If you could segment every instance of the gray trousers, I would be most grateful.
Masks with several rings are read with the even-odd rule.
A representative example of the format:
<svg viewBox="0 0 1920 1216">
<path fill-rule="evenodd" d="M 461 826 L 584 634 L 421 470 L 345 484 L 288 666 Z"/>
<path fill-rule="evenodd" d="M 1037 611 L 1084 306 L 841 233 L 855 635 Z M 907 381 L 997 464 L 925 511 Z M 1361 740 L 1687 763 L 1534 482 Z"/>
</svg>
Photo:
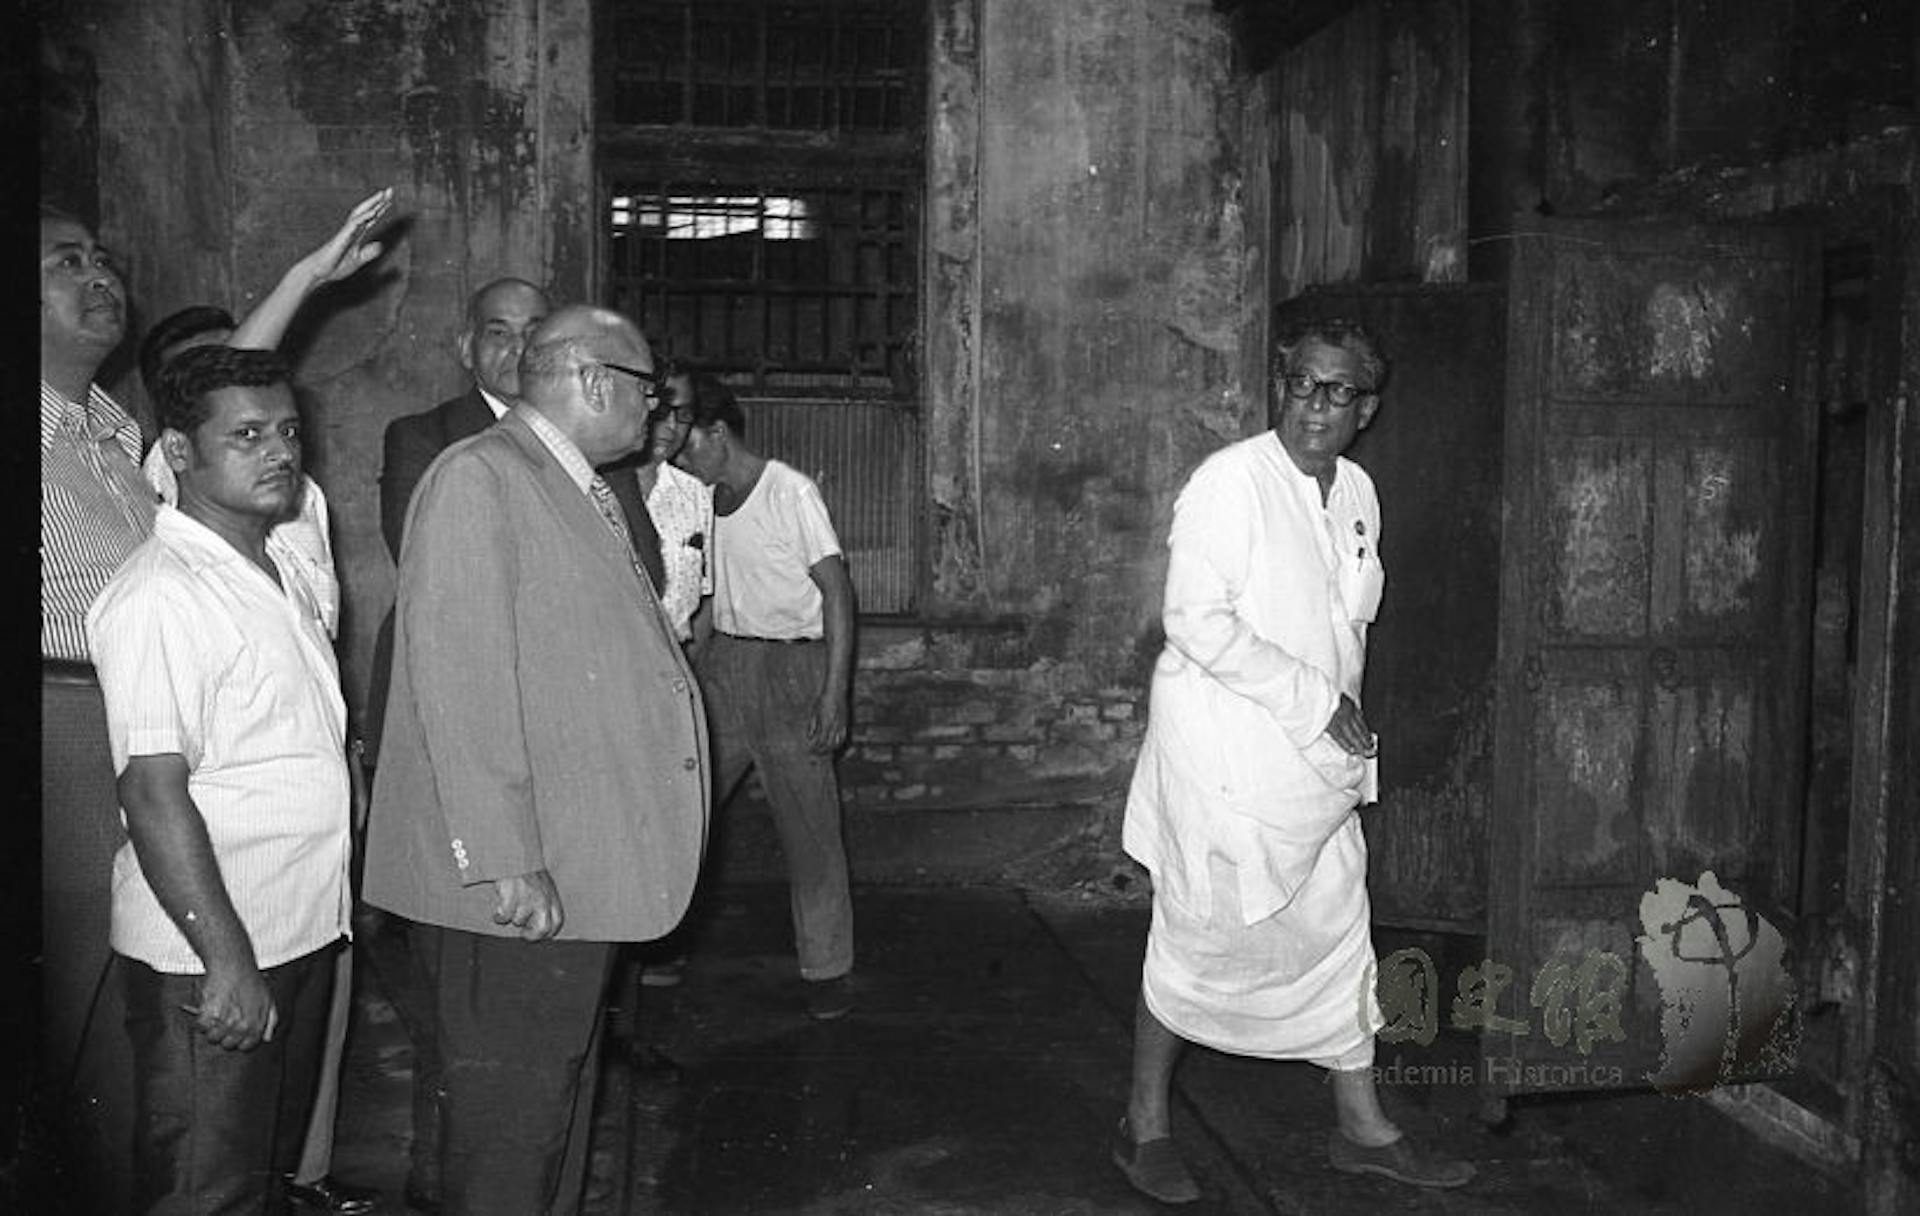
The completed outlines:
<svg viewBox="0 0 1920 1216">
<path fill-rule="evenodd" d="M 791 912 L 801 977 L 808 980 L 828 980 L 848 973 L 854 963 L 853 922 L 848 869 L 842 833 L 842 805 L 833 756 L 811 752 L 805 733 L 825 672 L 827 649 L 823 642 L 763 642 L 715 633 L 698 658 L 698 673 L 709 714 L 714 760 L 716 809 L 724 804 L 750 767 L 758 768 L 785 856 L 790 885 Z"/>
</svg>

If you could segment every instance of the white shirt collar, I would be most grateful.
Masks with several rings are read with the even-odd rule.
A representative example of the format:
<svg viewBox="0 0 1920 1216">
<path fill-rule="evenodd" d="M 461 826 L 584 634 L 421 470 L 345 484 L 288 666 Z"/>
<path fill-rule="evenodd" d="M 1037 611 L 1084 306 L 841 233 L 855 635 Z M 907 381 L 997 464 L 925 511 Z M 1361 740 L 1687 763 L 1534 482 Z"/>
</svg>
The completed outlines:
<svg viewBox="0 0 1920 1216">
<path fill-rule="evenodd" d="M 501 399 L 476 383 L 476 391 L 480 394 L 496 421 L 505 416 L 511 407 Z"/>
</svg>

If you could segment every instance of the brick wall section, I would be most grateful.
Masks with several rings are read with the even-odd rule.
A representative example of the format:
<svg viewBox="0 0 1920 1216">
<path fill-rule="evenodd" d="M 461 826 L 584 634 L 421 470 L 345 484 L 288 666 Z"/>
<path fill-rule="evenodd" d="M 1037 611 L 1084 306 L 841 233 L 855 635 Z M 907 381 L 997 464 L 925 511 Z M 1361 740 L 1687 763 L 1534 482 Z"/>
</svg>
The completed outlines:
<svg viewBox="0 0 1920 1216">
<path fill-rule="evenodd" d="M 1132 673 L 1111 673 L 1108 679 L 1053 660 L 1028 656 L 1015 631 L 997 638 L 936 630 L 902 638 L 864 636 L 855 680 L 852 738 L 839 768 L 848 801 L 862 809 L 980 806 L 1092 800 L 1125 780 L 1137 755 L 1145 720 L 1144 686 Z"/>
</svg>

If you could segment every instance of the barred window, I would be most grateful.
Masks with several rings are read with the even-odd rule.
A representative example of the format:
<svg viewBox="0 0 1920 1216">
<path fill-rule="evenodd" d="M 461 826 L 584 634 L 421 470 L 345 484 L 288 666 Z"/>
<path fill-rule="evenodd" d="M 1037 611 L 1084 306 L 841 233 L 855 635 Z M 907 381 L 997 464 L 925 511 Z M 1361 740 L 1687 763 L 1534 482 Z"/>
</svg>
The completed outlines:
<svg viewBox="0 0 1920 1216">
<path fill-rule="evenodd" d="M 925 34 L 918 0 L 602 0 L 598 123 L 607 299 L 640 323 L 659 353 L 722 377 L 742 398 L 754 448 L 800 468 L 819 483 L 842 539 L 863 615 L 905 614 L 914 611 L 922 567 L 923 463 L 917 348 Z"/>
<path fill-rule="evenodd" d="M 602 0 L 602 28 L 613 46 L 612 85 L 603 119 L 619 124 L 801 131 L 917 132 L 925 51 L 921 4 L 912 0 Z"/>
</svg>

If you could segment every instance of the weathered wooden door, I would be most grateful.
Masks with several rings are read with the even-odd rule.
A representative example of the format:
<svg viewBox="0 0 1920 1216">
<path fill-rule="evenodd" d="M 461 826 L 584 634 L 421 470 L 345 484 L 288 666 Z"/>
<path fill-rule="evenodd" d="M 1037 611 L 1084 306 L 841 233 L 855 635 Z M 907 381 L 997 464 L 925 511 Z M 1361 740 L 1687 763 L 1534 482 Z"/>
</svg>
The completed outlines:
<svg viewBox="0 0 1920 1216">
<path fill-rule="evenodd" d="M 1806 233 L 1790 229 L 1533 220 L 1518 233 L 1509 292 L 1504 505 L 1486 965 L 1462 977 L 1453 1018 L 1483 1026 L 1482 1085 L 1492 1094 L 1644 1086 L 1693 1038 L 1689 1085 L 1771 1074 L 1784 1060 L 1746 1040 L 1786 1024 L 1755 1026 L 1753 969 L 1769 966 L 1794 902 L 1803 775 L 1815 423 L 1811 377 L 1818 322 L 1818 258 Z"/>
<path fill-rule="evenodd" d="M 1381 550 L 1389 587 L 1369 638 L 1363 706 L 1382 739 L 1380 803 L 1362 813 L 1368 851 L 1368 889 L 1375 924 L 1482 935 L 1486 927 L 1488 816 L 1492 798 L 1492 728 L 1500 542 L 1502 404 L 1506 307 L 1504 290 L 1494 285 L 1416 283 L 1318 286 L 1280 305 L 1278 323 L 1339 317 L 1364 323 L 1392 362 L 1380 413 L 1348 453 L 1373 476 L 1382 504 Z"/>
</svg>

